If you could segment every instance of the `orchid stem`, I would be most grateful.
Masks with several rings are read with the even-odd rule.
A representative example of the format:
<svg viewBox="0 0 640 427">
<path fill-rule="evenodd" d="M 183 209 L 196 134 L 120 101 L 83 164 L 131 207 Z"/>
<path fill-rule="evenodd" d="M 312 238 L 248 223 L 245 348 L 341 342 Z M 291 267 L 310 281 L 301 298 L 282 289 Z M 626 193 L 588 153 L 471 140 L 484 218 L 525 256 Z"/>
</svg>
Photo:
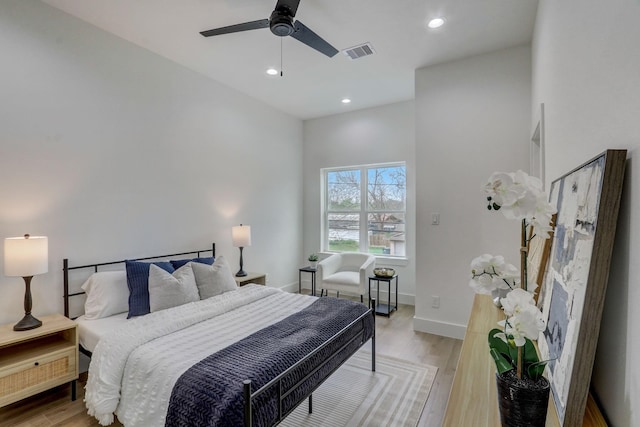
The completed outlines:
<svg viewBox="0 0 640 427">
<path fill-rule="evenodd" d="M 523 346 L 519 347 L 518 346 L 517 365 L 517 375 L 518 379 L 522 379 L 522 368 L 523 350 Z"/>
<path fill-rule="evenodd" d="M 527 242 L 527 224 L 524 218 L 521 225 L 521 250 L 520 248 L 521 256 L 521 279 L 520 281 L 522 289 L 527 290 Z M 523 346 L 518 347 L 517 360 L 517 376 L 520 380 L 522 377 L 523 354 Z"/>
</svg>

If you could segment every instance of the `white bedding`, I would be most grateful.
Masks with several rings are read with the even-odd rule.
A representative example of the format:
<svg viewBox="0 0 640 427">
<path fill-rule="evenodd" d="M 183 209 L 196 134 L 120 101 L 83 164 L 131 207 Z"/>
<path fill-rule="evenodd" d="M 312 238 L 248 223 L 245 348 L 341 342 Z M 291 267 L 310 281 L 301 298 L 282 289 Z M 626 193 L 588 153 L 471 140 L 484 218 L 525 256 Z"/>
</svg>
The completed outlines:
<svg viewBox="0 0 640 427">
<path fill-rule="evenodd" d="M 315 297 L 287 293 L 276 289 L 258 285 L 248 285 L 215 297 L 191 303 L 128 320 L 116 330 L 104 335 L 95 347 L 90 365 L 85 400 L 89 413 L 97 418 L 102 426 L 113 423 L 113 412 L 126 427 L 164 425 L 169 400 L 174 383 L 189 367 L 211 354 L 308 306 L 315 301 Z"/>
<path fill-rule="evenodd" d="M 99 319 L 91 319 L 87 320 L 84 315 L 81 316 L 74 320 L 78 323 L 78 331 L 79 341 L 82 346 L 89 351 L 93 352 L 100 338 L 112 331 L 117 329 L 127 322 L 127 318 L 128 312 L 122 313 Z"/>
</svg>

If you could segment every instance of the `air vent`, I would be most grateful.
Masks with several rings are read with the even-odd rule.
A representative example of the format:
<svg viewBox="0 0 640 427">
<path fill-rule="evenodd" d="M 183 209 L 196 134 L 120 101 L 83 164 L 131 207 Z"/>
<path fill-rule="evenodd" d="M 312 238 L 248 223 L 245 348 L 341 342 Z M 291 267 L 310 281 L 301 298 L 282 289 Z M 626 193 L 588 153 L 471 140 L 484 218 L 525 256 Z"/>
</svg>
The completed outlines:
<svg viewBox="0 0 640 427">
<path fill-rule="evenodd" d="M 360 45 L 356 46 L 343 50 L 344 53 L 352 60 L 353 60 L 372 55 L 376 52 L 375 51 L 370 43 L 365 43 Z"/>
</svg>

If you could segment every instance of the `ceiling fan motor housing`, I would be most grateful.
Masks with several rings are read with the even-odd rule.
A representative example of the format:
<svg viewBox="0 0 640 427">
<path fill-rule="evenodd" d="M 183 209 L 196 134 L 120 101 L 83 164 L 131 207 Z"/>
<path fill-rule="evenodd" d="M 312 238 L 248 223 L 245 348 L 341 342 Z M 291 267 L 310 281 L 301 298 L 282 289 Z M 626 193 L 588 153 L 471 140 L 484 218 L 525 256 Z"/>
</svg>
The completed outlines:
<svg viewBox="0 0 640 427">
<path fill-rule="evenodd" d="M 293 22 L 293 17 L 285 11 L 274 10 L 270 17 L 270 29 L 272 33 L 278 36 L 283 37 L 291 35 L 294 31 Z"/>
</svg>

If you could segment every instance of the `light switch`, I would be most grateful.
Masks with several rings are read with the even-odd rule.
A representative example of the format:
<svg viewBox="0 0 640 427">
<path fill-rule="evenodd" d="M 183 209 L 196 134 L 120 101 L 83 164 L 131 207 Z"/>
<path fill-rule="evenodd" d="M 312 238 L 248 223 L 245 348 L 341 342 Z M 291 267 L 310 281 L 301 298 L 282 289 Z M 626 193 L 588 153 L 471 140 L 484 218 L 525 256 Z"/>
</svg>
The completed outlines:
<svg viewBox="0 0 640 427">
<path fill-rule="evenodd" d="M 439 225 L 440 221 L 440 214 L 438 213 L 432 213 L 432 220 L 431 224 L 434 225 Z"/>
</svg>

